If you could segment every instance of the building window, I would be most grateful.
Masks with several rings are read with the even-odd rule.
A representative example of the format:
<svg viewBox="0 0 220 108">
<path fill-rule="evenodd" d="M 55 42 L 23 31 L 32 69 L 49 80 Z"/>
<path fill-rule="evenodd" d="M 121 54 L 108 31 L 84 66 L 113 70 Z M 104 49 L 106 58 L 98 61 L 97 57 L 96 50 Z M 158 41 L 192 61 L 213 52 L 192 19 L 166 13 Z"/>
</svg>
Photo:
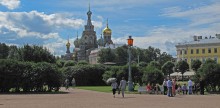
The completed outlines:
<svg viewBox="0 0 220 108">
<path fill-rule="evenodd" d="M 208 48 L 208 53 L 211 53 L 211 48 Z"/>
<path fill-rule="evenodd" d="M 199 49 L 196 49 L 196 54 L 199 54 Z"/>
<path fill-rule="evenodd" d="M 180 55 L 182 55 L 182 50 L 180 50 Z"/>
<path fill-rule="evenodd" d="M 185 49 L 185 54 L 187 54 L 187 51 Z"/>
<path fill-rule="evenodd" d="M 191 49 L 191 54 L 193 54 L 193 49 Z"/>
<path fill-rule="evenodd" d="M 214 53 L 217 53 L 217 48 L 214 48 Z"/>
<path fill-rule="evenodd" d="M 205 54 L 205 49 L 202 49 L 202 53 Z"/>
</svg>

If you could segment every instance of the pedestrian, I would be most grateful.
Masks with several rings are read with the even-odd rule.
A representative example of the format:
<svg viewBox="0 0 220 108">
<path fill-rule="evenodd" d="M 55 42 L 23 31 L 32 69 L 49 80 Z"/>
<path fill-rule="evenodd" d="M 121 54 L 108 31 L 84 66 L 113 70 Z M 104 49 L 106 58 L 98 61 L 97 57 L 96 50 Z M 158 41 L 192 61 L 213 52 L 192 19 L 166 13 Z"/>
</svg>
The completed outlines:
<svg viewBox="0 0 220 108">
<path fill-rule="evenodd" d="M 190 96 L 192 93 L 192 88 L 193 84 L 191 80 L 192 79 L 189 79 L 188 84 L 188 89 L 189 87 L 188 92 Z"/>
<path fill-rule="evenodd" d="M 68 77 L 65 81 L 65 86 L 66 90 L 69 90 L 69 81 Z"/>
<path fill-rule="evenodd" d="M 172 82 L 172 93 L 174 97 L 176 94 L 176 79 L 174 78 Z"/>
<path fill-rule="evenodd" d="M 167 86 L 168 90 L 167 95 L 168 97 L 172 97 L 173 96 L 172 93 L 172 80 L 171 82 L 170 77 L 167 82 Z"/>
<path fill-rule="evenodd" d="M 200 94 L 203 95 L 204 95 L 204 91 L 205 83 L 203 79 L 201 78 L 199 83 L 200 87 Z"/>
<path fill-rule="evenodd" d="M 115 81 L 117 80 L 113 81 L 111 85 L 112 87 L 113 96 L 115 99 L 116 90 L 118 86 L 117 82 Z"/>
<path fill-rule="evenodd" d="M 126 88 L 126 81 L 123 76 L 122 79 L 120 82 L 119 88 L 121 91 L 122 96 L 124 99 L 124 92 Z"/>
<path fill-rule="evenodd" d="M 167 93 L 167 81 L 168 80 L 164 79 L 163 84 L 163 94 L 166 95 Z"/>
<path fill-rule="evenodd" d="M 75 78 L 73 78 L 71 82 L 73 88 L 74 87 L 76 86 Z"/>
<path fill-rule="evenodd" d="M 187 92 L 188 92 L 186 84 L 185 83 L 182 87 L 183 96 L 185 93 L 187 96 Z"/>
</svg>

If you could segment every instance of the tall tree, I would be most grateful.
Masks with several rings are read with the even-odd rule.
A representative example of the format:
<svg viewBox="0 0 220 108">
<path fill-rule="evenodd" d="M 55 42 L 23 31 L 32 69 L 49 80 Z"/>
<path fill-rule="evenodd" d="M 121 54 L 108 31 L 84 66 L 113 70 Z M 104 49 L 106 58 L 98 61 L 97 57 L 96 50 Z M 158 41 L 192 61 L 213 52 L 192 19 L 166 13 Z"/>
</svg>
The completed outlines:
<svg viewBox="0 0 220 108">
<path fill-rule="evenodd" d="M 100 58 L 98 60 L 99 63 L 112 62 L 116 61 L 115 60 L 116 55 L 115 54 L 113 50 L 114 49 L 108 48 L 104 49 L 101 49 L 101 51 L 99 51 L 99 56 Z"/>
<path fill-rule="evenodd" d="M 183 60 L 182 60 L 178 62 L 176 66 L 178 66 L 176 68 L 181 72 L 182 76 L 182 82 L 183 80 L 183 75 L 189 68 L 189 66 L 187 62 Z"/>
<path fill-rule="evenodd" d="M 197 71 L 200 67 L 202 63 L 200 60 L 193 60 L 191 64 L 191 67 L 196 73 Z"/>
<path fill-rule="evenodd" d="M 9 46 L 8 46 L 4 43 L 0 43 L 0 59 L 6 59 L 8 56 L 9 50 Z"/>
<path fill-rule="evenodd" d="M 202 63 L 200 60 L 193 60 L 191 64 L 191 67 L 195 72 L 194 78 L 193 76 L 195 82 L 199 82 L 200 76 L 197 71 L 200 67 Z"/>
<path fill-rule="evenodd" d="M 173 73 L 173 67 L 175 67 L 174 63 L 170 61 L 166 62 L 162 67 L 162 71 L 166 77 L 166 75 L 169 75 L 170 78 L 170 74 Z"/>
<path fill-rule="evenodd" d="M 123 47 L 119 47 L 115 49 L 116 57 L 116 62 L 119 64 L 123 64 L 124 66 L 127 62 L 128 57 L 127 46 L 121 46 Z"/>
<path fill-rule="evenodd" d="M 218 87 L 219 89 L 220 83 L 220 64 L 218 64 L 213 60 L 209 59 L 211 60 L 207 60 L 201 67 L 200 69 L 199 67 L 198 73 L 202 79 L 204 79 L 206 83 L 207 91 L 216 91 L 216 87 Z M 220 88 L 219 91 L 220 93 Z"/>
</svg>

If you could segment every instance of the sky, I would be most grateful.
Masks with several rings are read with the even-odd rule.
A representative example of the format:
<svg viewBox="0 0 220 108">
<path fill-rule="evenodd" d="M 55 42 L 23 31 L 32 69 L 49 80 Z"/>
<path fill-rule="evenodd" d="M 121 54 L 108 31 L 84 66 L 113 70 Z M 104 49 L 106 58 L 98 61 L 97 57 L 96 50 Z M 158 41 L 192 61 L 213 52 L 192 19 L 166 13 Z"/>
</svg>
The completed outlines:
<svg viewBox="0 0 220 108">
<path fill-rule="evenodd" d="M 54 55 L 64 55 L 66 51 L 66 44 L 69 36 L 71 45 L 71 51 L 74 47 L 73 41 L 76 39 L 77 31 L 80 38 L 87 20 L 87 12 L 90 4 L 92 15 L 92 22 L 95 27 L 96 35 L 99 40 L 101 32 L 106 26 L 107 18 L 110 26 L 109 27 L 112 31 L 112 39 L 115 44 L 127 44 L 127 39 L 130 34 L 134 40 L 134 46 L 146 49 L 150 46 L 161 49 L 161 51 L 166 52 L 175 57 L 176 55 L 176 50 L 175 45 L 183 42 L 192 41 L 194 35 L 209 36 L 215 36 L 215 34 L 220 34 L 220 0 L 0 0 L 0 43 L 5 43 L 9 45 L 13 45 L 22 46 L 26 44 L 43 46 L 49 49 Z"/>
</svg>

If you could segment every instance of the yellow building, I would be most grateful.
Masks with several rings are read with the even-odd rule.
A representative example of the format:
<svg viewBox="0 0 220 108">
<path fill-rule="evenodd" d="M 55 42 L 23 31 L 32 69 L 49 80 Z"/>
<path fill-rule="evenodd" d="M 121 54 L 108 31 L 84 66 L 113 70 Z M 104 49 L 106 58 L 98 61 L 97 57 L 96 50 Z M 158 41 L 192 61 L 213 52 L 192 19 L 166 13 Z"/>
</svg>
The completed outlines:
<svg viewBox="0 0 220 108">
<path fill-rule="evenodd" d="M 193 36 L 194 40 L 190 42 L 180 43 L 177 46 L 176 44 L 177 56 L 177 62 L 181 60 L 186 60 L 190 67 L 192 61 L 198 59 L 202 62 L 204 63 L 207 59 L 211 59 L 217 61 L 215 62 L 220 63 L 220 34 L 216 34 L 216 37 L 205 37 L 204 40 L 202 36 Z"/>
</svg>

